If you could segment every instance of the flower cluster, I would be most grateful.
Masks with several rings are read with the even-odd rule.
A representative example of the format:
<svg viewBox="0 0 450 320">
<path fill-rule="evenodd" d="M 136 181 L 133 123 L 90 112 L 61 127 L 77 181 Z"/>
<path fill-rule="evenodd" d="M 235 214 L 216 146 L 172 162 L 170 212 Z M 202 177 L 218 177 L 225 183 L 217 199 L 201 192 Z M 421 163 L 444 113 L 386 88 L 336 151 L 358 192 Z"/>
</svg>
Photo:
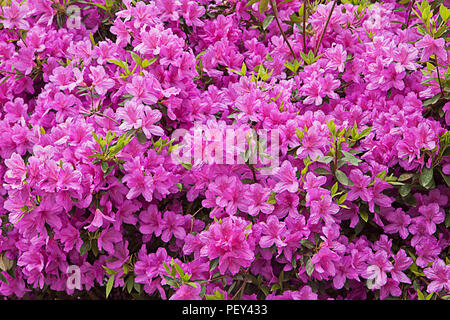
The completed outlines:
<svg viewBox="0 0 450 320">
<path fill-rule="evenodd" d="M 0 295 L 9 298 L 37 299 L 110 297 L 118 299 L 153 297 L 164 299 L 449 299 L 450 287 L 450 159 L 449 44 L 446 35 L 450 9 L 424 0 L 405 5 L 393 0 L 372 3 L 364 0 L 341 1 L 153 0 L 121 0 L 71 1 L 73 11 L 65 0 L 10 0 L 0 3 Z M 182 147 L 173 134 L 178 130 L 186 131 L 185 140 L 196 136 L 195 128 L 200 125 L 209 130 L 209 142 L 220 137 L 213 130 L 236 130 L 244 142 L 238 151 L 242 161 L 215 163 L 210 143 L 191 144 L 184 152 L 207 157 L 186 162 L 174 161 L 173 154 Z M 246 134 L 250 131 L 279 132 L 279 144 L 274 146 L 274 137 L 254 144 Z M 273 147 L 252 163 L 251 153 L 262 144 Z M 267 168 L 268 159 L 276 153 L 279 165 Z"/>
</svg>

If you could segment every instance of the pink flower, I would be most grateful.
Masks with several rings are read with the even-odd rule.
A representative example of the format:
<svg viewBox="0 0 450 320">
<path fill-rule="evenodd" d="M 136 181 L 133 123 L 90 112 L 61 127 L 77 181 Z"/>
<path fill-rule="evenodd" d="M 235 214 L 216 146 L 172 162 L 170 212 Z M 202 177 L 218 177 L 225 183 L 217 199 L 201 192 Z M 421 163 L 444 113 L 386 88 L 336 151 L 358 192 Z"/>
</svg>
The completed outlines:
<svg viewBox="0 0 450 320">
<path fill-rule="evenodd" d="M 114 87 L 115 83 L 116 82 L 112 79 L 111 79 L 106 75 L 105 70 L 102 66 L 95 67 L 91 66 L 89 69 L 91 73 L 89 76 L 91 80 L 96 92 L 100 95 L 105 95 L 108 90 Z"/>
<path fill-rule="evenodd" d="M 430 279 L 434 279 L 428 285 L 427 290 L 429 293 L 441 291 L 444 287 L 448 291 L 450 291 L 450 265 L 446 265 L 444 261 L 440 259 L 436 259 L 433 263 L 431 267 L 424 269 L 424 274 Z"/>
<path fill-rule="evenodd" d="M 416 42 L 415 46 L 419 49 L 423 49 L 421 57 L 421 63 L 429 60 L 430 56 L 434 54 L 437 57 L 443 61 L 447 61 L 447 53 L 445 49 L 445 41 L 443 38 L 433 39 L 428 33 L 422 39 Z"/>
<path fill-rule="evenodd" d="M 161 231 L 162 229 L 161 239 L 165 242 L 169 242 L 173 235 L 177 239 L 183 240 L 186 236 L 186 232 L 183 227 L 184 223 L 184 219 L 179 215 L 171 211 L 166 211 L 161 221 Z"/>
<path fill-rule="evenodd" d="M 346 51 L 341 44 L 333 44 L 332 48 L 327 49 L 324 56 L 330 60 L 327 63 L 326 67 L 331 69 L 333 70 L 338 69 L 339 72 L 343 72 L 345 67 L 345 63 L 347 59 L 347 53 Z"/>
<path fill-rule="evenodd" d="M 321 218 L 324 220 L 326 224 L 333 223 L 334 221 L 333 217 L 339 210 L 339 206 L 333 203 L 330 195 L 324 195 L 320 200 L 316 200 L 311 202 L 310 211 L 310 217 L 308 222 L 312 224 L 317 224 Z"/>
<path fill-rule="evenodd" d="M 297 151 L 297 155 L 301 158 L 306 158 L 309 154 L 310 160 L 316 160 L 319 156 L 319 158 L 323 156 L 323 147 L 328 143 L 328 139 L 326 135 L 324 135 L 322 131 L 318 125 L 314 125 L 309 127 L 306 132 L 301 139 L 301 145 Z"/>
<path fill-rule="evenodd" d="M 249 222 L 239 218 L 231 217 L 227 217 L 220 223 L 212 223 L 209 229 L 203 233 L 205 238 L 206 246 L 201 251 L 203 256 L 213 259 L 219 257 L 219 270 L 221 274 L 225 274 L 226 270 L 229 270 L 233 275 L 239 272 L 240 267 L 249 267 L 254 259 L 254 252 L 250 246 L 246 236 L 250 231 L 245 230 Z"/>
<path fill-rule="evenodd" d="M 275 216 L 269 216 L 266 223 L 262 223 L 263 230 L 262 231 L 263 235 L 260 240 L 259 243 L 262 248 L 269 248 L 273 245 L 277 246 L 279 252 L 281 248 L 287 246 L 283 239 L 286 233 L 286 228 L 284 222 L 280 222 Z"/>
<path fill-rule="evenodd" d="M 296 174 L 297 168 L 293 167 L 289 161 L 284 161 L 280 167 L 274 170 L 274 178 L 278 180 L 273 190 L 274 192 L 279 193 L 283 192 L 285 190 L 289 192 L 294 193 L 298 191 L 299 185 Z"/>
<path fill-rule="evenodd" d="M 172 295 L 169 299 L 170 300 L 201 300 L 200 296 L 199 296 L 201 289 L 201 285 L 198 284 L 192 285 L 185 284 L 180 286 L 181 287 L 177 289 L 176 293 Z"/>
<path fill-rule="evenodd" d="M 370 200 L 371 196 L 368 187 L 371 181 L 370 177 L 365 175 L 358 169 L 352 169 L 349 175 L 349 179 L 353 182 L 353 186 L 350 187 L 351 190 L 347 193 L 347 200 L 352 201 L 356 200 L 358 197 L 367 202 Z"/>
<path fill-rule="evenodd" d="M 362 275 L 365 278 L 369 280 L 367 284 L 369 289 L 378 289 L 385 285 L 387 281 L 387 272 L 390 272 L 393 268 L 392 264 L 389 261 L 386 252 L 383 250 L 378 250 L 375 255 L 368 259 L 368 263 L 369 265 L 365 271 Z"/>
<path fill-rule="evenodd" d="M 326 277 L 331 276 L 335 276 L 336 272 L 336 264 L 339 260 L 339 256 L 333 251 L 326 247 L 322 247 L 317 253 L 313 255 L 311 261 L 314 265 L 314 271 L 320 274 L 322 274 Z"/>
<path fill-rule="evenodd" d="M 103 226 L 105 220 L 112 222 L 116 221 L 112 218 L 103 214 L 101 210 L 97 208 L 95 211 L 94 217 L 92 221 L 89 225 L 84 227 L 86 229 L 88 229 L 88 231 L 93 232 L 99 228 Z"/>
<path fill-rule="evenodd" d="M 270 214 L 274 209 L 274 205 L 267 203 L 267 199 L 269 198 L 270 194 L 270 190 L 264 187 L 259 184 L 252 184 L 249 188 L 249 195 L 246 201 L 246 207 L 244 211 L 248 212 L 252 216 L 257 216 L 259 212 L 266 214 Z"/>
<path fill-rule="evenodd" d="M 144 113 L 144 105 L 136 103 L 132 101 L 128 101 L 124 103 L 124 107 L 118 108 L 116 114 L 118 119 L 123 120 L 123 121 L 119 127 L 122 130 L 126 131 L 132 129 L 138 129 L 142 127 L 142 120 Z"/>
<path fill-rule="evenodd" d="M 142 211 L 139 216 L 140 224 L 139 230 L 142 234 L 149 235 L 153 234 L 157 237 L 161 235 L 162 231 L 161 220 L 161 214 L 158 209 L 156 205 L 150 205 L 147 210 Z"/>
<path fill-rule="evenodd" d="M 28 5 L 26 4 L 19 5 L 18 1 L 12 0 L 9 6 L 3 6 L 2 11 L 3 9 L 3 16 L 4 20 L 2 20 L 2 25 L 3 23 L 4 28 L 9 29 L 14 29 L 14 28 L 27 30 L 30 28 L 29 23 L 25 20 L 28 15 L 30 11 Z"/>
<path fill-rule="evenodd" d="M 436 231 L 436 224 L 440 224 L 440 223 L 444 222 L 445 216 L 444 212 L 440 209 L 439 205 L 435 203 L 431 203 L 428 205 L 424 205 L 420 206 L 418 211 L 419 211 L 424 218 L 426 222 L 426 228 L 427 232 L 431 235 L 432 234 Z"/>
</svg>

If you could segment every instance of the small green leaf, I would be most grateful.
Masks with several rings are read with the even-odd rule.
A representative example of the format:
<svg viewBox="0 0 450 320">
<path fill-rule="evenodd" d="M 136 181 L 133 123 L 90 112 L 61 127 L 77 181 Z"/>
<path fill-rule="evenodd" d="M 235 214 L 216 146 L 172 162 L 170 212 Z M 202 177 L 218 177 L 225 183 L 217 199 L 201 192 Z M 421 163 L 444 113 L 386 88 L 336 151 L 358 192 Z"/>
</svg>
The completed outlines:
<svg viewBox="0 0 450 320">
<path fill-rule="evenodd" d="M 304 239 L 300 241 L 300 244 L 309 249 L 313 249 L 315 247 L 314 243 L 307 239 Z"/>
<path fill-rule="evenodd" d="M 333 157 L 331 156 L 324 156 L 315 161 L 326 164 L 330 163 L 333 159 Z"/>
<path fill-rule="evenodd" d="M 262 14 L 266 11 L 268 6 L 269 0 L 261 0 L 259 4 L 259 10 L 260 14 Z"/>
<path fill-rule="evenodd" d="M 3 274 L 4 273 L 0 272 L 0 281 L 4 282 L 7 286 L 9 283 L 7 279 Z"/>
<path fill-rule="evenodd" d="M 428 185 L 432 181 L 433 177 L 433 169 L 431 168 L 423 167 L 422 171 L 419 177 L 419 183 L 424 187 Z"/>
<path fill-rule="evenodd" d="M 270 25 L 274 18 L 274 16 L 272 15 L 267 15 L 263 21 L 262 24 L 263 30 L 266 30 L 269 25 Z"/>
<path fill-rule="evenodd" d="M 404 198 L 411 192 L 411 187 L 412 186 L 404 184 L 406 185 L 404 185 L 400 186 L 398 190 L 400 195 Z"/>
<path fill-rule="evenodd" d="M 213 270 L 218 266 L 219 262 L 219 258 L 214 258 L 216 259 L 211 260 L 209 264 L 209 270 L 211 271 Z"/>
<path fill-rule="evenodd" d="M 417 290 L 418 298 L 418 300 L 425 300 L 425 298 L 423 294 L 420 290 Z"/>
<path fill-rule="evenodd" d="M 311 259 L 308 259 L 308 260 L 305 267 L 307 275 L 310 276 L 311 276 L 314 270 L 314 264 L 313 264 Z"/>
<path fill-rule="evenodd" d="M 352 186 L 353 184 L 353 182 L 349 179 L 345 173 L 340 170 L 336 170 L 336 177 L 337 179 L 342 185 L 347 186 Z"/>
<path fill-rule="evenodd" d="M 115 275 L 113 274 L 108 280 L 107 284 L 106 285 L 106 297 L 107 299 L 113 287 Z"/>
<path fill-rule="evenodd" d="M 368 221 L 368 212 L 364 210 L 361 210 L 360 208 L 360 217 L 361 217 L 363 221 L 367 223 Z"/>
</svg>

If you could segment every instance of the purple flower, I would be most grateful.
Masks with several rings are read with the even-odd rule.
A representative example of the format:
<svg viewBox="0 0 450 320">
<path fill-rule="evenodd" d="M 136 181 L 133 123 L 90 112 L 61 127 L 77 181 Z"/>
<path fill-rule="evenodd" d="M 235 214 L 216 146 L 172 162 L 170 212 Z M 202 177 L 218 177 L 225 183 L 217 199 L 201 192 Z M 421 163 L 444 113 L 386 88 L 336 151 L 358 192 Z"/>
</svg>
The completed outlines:
<svg viewBox="0 0 450 320">
<path fill-rule="evenodd" d="M 172 295 L 169 299 L 170 300 L 201 300 L 200 296 L 199 295 L 201 290 L 201 286 L 198 284 L 191 285 L 186 284 L 179 286 L 181 287 L 177 289 L 176 293 Z"/>
<path fill-rule="evenodd" d="M 369 258 L 368 263 L 367 269 L 363 272 L 362 276 L 368 280 L 367 285 L 369 289 L 379 289 L 386 284 L 387 280 L 387 272 L 392 271 L 393 267 L 391 263 L 388 259 L 386 252 L 382 250 L 376 252 L 373 256 Z"/>
<path fill-rule="evenodd" d="M 298 181 L 296 176 L 297 168 L 293 167 L 289 161 L 284 161 L 281 166 L 275 170 L 274 177 L 278 180 L 273 191 L 277 193 L 280 193 L 286 190 L 287 191 L 293 193 L 297 192 L 299 185 Z"/>
<path fill-rule="evenodd" d="M 322 247 L 317 253 L 313 255 L 311 261 L 314 265 L 314 269 L 317 273 L 322 274 L 326 277 L 331 276 L 335 276 L 336 272 L 336 264 L 340 258 L 336 253 L 325 247 Z"/>
<path fill-rule="evenodd" d="M 432 234 L 436 231 L 436 224 L 440 224 L 440 223 L 444 222 L 445 216 L 444 212 L 441 211 L 439 205 L 435 203 L 430 203 L 432 204 L 420 206 L 418 210 L 424 218 L 426 223 L 426 228 L 427 232 L 431 235 Z"/>
<path fill-rule="evenodd" d="M 179 215 L 171 211 L 166 211 L 161 221 L 161 228 L 162 232 L 161 235 L 161 239 L 165 242 L 169 242 L 173 235 L 176 239 L 184 239 L 186 235 L 186 232 L 183 226 L 184 224 L 184 219 Z"/>
<path fill-rule="evenodd" d="M 440 259 L 436 259 L 433 263 L 431 267 L 424 269 L 424 274 L 430 279 L 434 279 L 428 285 L 427 290 L 429 293 L 441 291 L 444 287 L 448 292 L 450 289 L 450 265 L 445 265 L 444 261 Z"/>
<path fill-rule="evenodd" d="M 261 223 L 263 228 L 262 231 L 263 236 L 261 236 L 259 243 L 262 248 L 269 248 L 274 245 L 280 250 L 281 248 L 287 246 L 283 239 L 286 233 L 285 223 L 281 222 L 274 216 L 270 216 L 265 223 Z"/>
<path fill-rule="evenodd" d="M 443 38 L 434 39 L 427 33 L 422 39 L 416 42 L 415 46 L 419 49 L 423 49 L 421 57 L 421 62 L 425 62 L 425 61 L 429 60 L 430 56 L 434 54 L 438 58 L 443 60 L 441 61 L 447 61 L 447 53 L 445 49 L 445 42 Z"/>
<path fill-rule="evenodd" d="M 254 253 L 246 236 L 250 231 L 246 230 L 248 223 L 240 218 L 227 217 L 220 223 L 212 223 L 209 230 L 201 234 L 205 237 L 206 246 L 201 249 L 202 255 L 207 257 L 210 259 L 219 258 L 219 270 L 221 274 L 225 274 L 226 270 L 230 270 L 231 274 L 235 274 L 239 272 L 240 267 L 249 267 L 254 258 Z"/>
</svg>

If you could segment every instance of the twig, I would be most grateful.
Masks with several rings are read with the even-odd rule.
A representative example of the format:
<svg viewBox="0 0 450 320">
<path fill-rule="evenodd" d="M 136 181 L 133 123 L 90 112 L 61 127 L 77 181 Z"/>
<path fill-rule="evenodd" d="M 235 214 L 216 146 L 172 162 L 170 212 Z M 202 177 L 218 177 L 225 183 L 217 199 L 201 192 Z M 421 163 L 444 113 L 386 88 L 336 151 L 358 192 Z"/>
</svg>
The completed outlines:
<svg viewBox="0 0 450 320">
<path fill-rule="evenodd" d="M 305 54 L 307 54 L 306 41 L 306 0 L 304 0 L 303 15 L 303 50 Z"/>
<path fill-rule="evenodd" d="M 415 0 L 413 0 L 409 8 L 408 13 L 406 24 L 406 28 L 404 29 L 407 29 L 408 28 L 411 17 L 411 12 L 413 7 L 415 3 Z"/>
<path fill-rule="evenodd" d="M 314 52 L 314 56 L 316 56 L 322 41 L 325 33 L 328 26 L 329 22 L 331 19 L 332 14 L 337 3 L 337 0 L 334 0 L 332 7 L 329 14 L 325 25 L 323 29 L 322 33 L 318 42 L 316 45 Z"/>
<path fill-rule="evenodd" d="M 241 286 L 235 294 L 231 299 L 232 300 L 236 300 L 237 296 L 241 293 L 240 292 L 244 293 L 243 292 L 247 283 L 247 279 L 245 277 Z M 242 298 L 242 293 L 241 296 Z"/>
<path fill-rule="evenodd" d="M 288 46 L 295 60 L 296 59 L 297 61 L 297 58 L 293 49 L 287 38 L 287 37 L 282 28 L 279 19 L 277 6 L 274 0 L 271 0 L 271 5 L 274 13 L 274 17 L 284 40 Z"/>
<path fill-rule="evenodd" d="M 440 89 L 442 97 L 445 97 L 444 91 L 442 85 L 440 77 L 440 74 L 438 65 L 437 56 L 435 55 L 434 59 L 436 64 L 437 76 Z"/>
</svg>

